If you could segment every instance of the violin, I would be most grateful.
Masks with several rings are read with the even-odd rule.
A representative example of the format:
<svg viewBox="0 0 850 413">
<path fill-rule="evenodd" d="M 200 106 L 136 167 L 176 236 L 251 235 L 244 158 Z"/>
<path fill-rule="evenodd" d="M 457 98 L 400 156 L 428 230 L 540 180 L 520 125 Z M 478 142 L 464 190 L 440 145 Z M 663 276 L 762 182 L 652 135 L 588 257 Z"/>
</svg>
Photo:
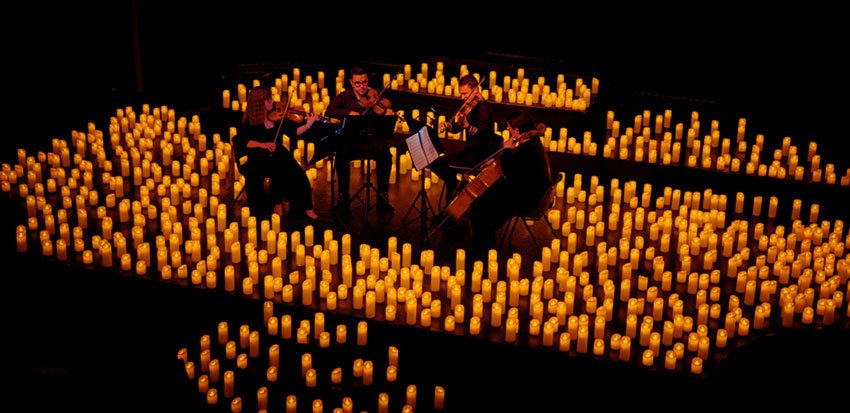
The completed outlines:
<svg viewBox="0 0 850 413">
<path fill-rule="evenodd" d="M 307 111 L 292 108 L 285 112 L 284 104 L 281 102 L 275 102 L 275 112 L 280 113 L 282 118 L 283 118 L 284 111 L 286 114 L 285 119 L 295 123 L 303 122 L 309 114 Z M 317 121 L 325 123 L 335 124 L 339 124 L 342 122 L 338 119 L 329 117 L 322 115 L 317 115 Z"/>
<path fill-rule="evenodd" d="M 387 98 L 382 97 L 383 91 L 379 92 L 372 88 L 369 88 L 366 95 L 360 97 L 359 102 L 360 106 L 365 109 L 360 113 L 365 115 L 371 108 L 377 115 L 383 115 L 390 109 L 391 103 Z"/>
<path fill-rule="evenodd" d="M 464 101 L 460 107 L 457 111 L 452 117 L 458 123 L 462 117 L 468 116 L 471 111 L 483 98 L 483 96 L 477 87 Z"/>
<path fill-rule="evenodd" d="M 483 96 L 478 88 L 475 88 L 473 92 L 469 94 L 466 99 L 465 98 L 458 110 L 449 118 L 452 122 L 457 123 L 461 122 L 461 119 L 466 118 L 474 107 L 476 107 L 483 98 Z M 440 128 L 441 132 L 445 128 L 441 126 Z"/>
</svg>

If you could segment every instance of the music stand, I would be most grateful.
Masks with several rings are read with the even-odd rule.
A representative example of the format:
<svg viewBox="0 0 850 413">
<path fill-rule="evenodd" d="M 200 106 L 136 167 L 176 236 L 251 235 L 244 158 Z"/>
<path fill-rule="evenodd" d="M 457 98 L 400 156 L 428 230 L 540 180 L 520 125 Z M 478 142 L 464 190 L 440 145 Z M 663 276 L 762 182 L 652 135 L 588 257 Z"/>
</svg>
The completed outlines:
<svg viewBox="0 0 850 413">
<path fill-rule="evenodd" d="M 390 136 L 394 133 L 397 117 L 391 116 L 370 115 L 368 116 L 353 116 L 344 118 L 342 124 L 342 134 L 344 150 L 350 150 L 354 147 L 363 147 L 369 145 L 376 139 L 381 139 Z M 371 203 L 371 191 L 373 191 L 389 205 L 389 200 L 383 195 L 371 181 L 371 164 L 366 170 L 366 175 L 365 180 L 361 186 L 351 198 L 359 201 L 365 206 L 364 217 L 364 228 L 365 228 L 369 210 L 374 207 Z M 364 201 L 359 197 L 360 193 L 365 191 L 366 200 Z M 372 159 L 366 156 L 365 159 Z"/>
<path fill-rule="evenodd" d="M 336 208 L 335 187 L 336 178 L 335 175 L 335 167 L 336 153 L 341 150 L 344 143 L 342 136 L 343 129 L 339 128 L 318 139 L 315 143 L 315 148 L 313 157 L 307 161 L 307 165 L 313 165 L 319 161 L 328 158 L 330 165 L 328 173 L 330 174 L 331 205 L 330 209 L 333 223 L 340 226 L 345 233 L 350 233 L 349 227 L 345 223 Z"/>
<path fill-rule="evenodd" d="M 432 127 L 420 121 L 409 118 L 408 124 L 418 131 L 406 139 L 407 146 L 417 170 L 422 171 L 436 160 L 439 156 L 438 152 L 444 151 L 439 140 L 435 142 L 436 132 Z M 430 246 L 430 233 L 425 230 L 436 215 L 425 188 L 425 176 L 420 179 L 420 190 L 408 209 L 402 221 L 402 226 L 392 233 L 397 233 L 416 221 L 420 221 L 420 234 L 425 233 L 425 244 Z M 419 215 L 407 222 L 407 219 L 414 210 Z"/>
</svg>

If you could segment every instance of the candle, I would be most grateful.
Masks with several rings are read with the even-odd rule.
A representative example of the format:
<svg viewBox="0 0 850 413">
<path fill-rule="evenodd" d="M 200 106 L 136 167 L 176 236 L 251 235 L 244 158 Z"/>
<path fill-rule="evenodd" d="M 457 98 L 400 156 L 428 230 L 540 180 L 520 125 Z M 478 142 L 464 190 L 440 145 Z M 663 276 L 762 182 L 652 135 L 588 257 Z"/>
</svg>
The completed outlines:
<svg viewBox="0 0 850 413">
<path fill-rule="evenodd" d="M 268 409 L 268 390 L 265 386 L 258 389 L 257 394 L 257 405 L 258 409 Z"/>
<path fill-rule="evenodd" d="M 388 413 L 388 408 L 389 398 L 387 394 L 385 393 L 380 393 L 378 397 L 378 412 L 381 413 Z"/>
<path fill-rule="evenodd" d="M 440 410 L 444 409 L 445 405 L 445 391 L 443 387 L 439 386 L 435 386 L 434 401 L 434 410 Z"/>
<path fill-rule="evenodd" d="M 415 408 L 416 405 L 417 389 L 415 385 L 412 384 L 407 387 L 406 392 L 406 404 L 414 408 Z"/>
<path fill-rule="evenodd" d="M 373 363 L 370 361 L 365 361 L 363 364 L 363 374 L 362 381 L 364 385 L 371 385 L 373 380 Z"/>
<path fill-rule="evenodd" d="M 475 317 L 475 316 L 470 319 L 470 327 L 469 331 L 471 335 L 476 335 L 480 334 L 480 330 L 481 322 L 480 317 Z"/>
<path fill-rule="evenodd" d="M 229 370 L 224 373 L 224 378 L 223 395 L 225 398 L 229 398 L 233 397 L 234 385 L 234 372 Z"/>
<path fill-rule="evenodd" d="M 199 392 L 204 393 L 208 392 L 209 388 L 209 379 L 207 375 L 201 375 L 198 380 L 198 388 Z"/>
<path fill-rule="evenodd" d="M 367 336 L 368 324 L 364 321 L 358 322 L 357 331 L 357 344 L 360 346 L 365 346 L 367 343 Z"/>
<path fill-rule="evenodd" d="M 297 409 L 297 400 L 296 396 L 292 395 L 288 395 L 286 398 L 286 412 L 289 413 L 296 413 Z"/>
</svg>

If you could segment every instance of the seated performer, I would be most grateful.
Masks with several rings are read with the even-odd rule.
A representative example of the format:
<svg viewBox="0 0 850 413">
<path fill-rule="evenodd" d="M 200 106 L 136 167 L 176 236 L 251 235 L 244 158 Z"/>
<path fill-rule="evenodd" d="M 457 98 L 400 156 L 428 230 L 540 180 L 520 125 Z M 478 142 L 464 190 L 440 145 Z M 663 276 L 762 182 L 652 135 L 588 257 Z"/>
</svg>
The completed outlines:
<svg viewBox="0 0 850 413">
<path fill-rule="evenodd" d="M 497 181 L 481 195 L 473 201 L 469 211 L 469 217 L 473 233 L 472 258 L 481 259 L 486 256 L 487 251 L 495 246 L 495 232 L 513 217 L 528 215 L 536 209 L 551 186 L 553 181 L 550 173 L 548 157 L 543 148 L 539 136 L 541 135 L 532 119 L 523 112 L 516 111 L 509 116 L 507 123 L 511 138 L 503 143 L 503 151 L 496 161 L 500 163 L 503 177 Z"/>
<path fill-rule="evenodd" d="M 302 135 L 312 126 L 316 119 L 316 114 L 310 114 L 302 125 L 297 125 L 287 120 L 282 119 L 282 112 L 273 110 L 274 104 L 270 90 L 266 87 L 254 87 L 248 94 L 247 105 L 238 134 L 233 140 L 237 154 L 249 156 L 247 163 L 241 167 L 246 179 L 246 189 L 250 208 L 255 216 L 268 216 L 272 211 L 279 215 L 283 215 L 282 201 L 286 198 L 290 204 L 289 217 L 293 219 L 319 218 L 313 209 L 311 186 L 304 170 L 294 159 L 289 150 L 281 144 L 282 140 L 277 134 L 279 126 L 275 122 L 283 122 L 280 133 L 290 136 Z M 264 196 L 263 177 L 272 178 L 268 197 Z M 287 101 L 289 94 L 284 94 L 282 101 Z"/>
<path fill-rule="evenodd" d="M 353 142 L 346 142 L 344 147 L 336 155 L 335 166 L 340 194 L 339 206 L 346 208 L 350 205 L 350 173 L 349 162 L 354 159 L 365 158 L 374 159 L 377 164 L 377 186 L 380 193 L 378 200 L 378 209 L 382 212 L 393 211 L 392 207 L 388 202 L 389 177 L 391 170 L 392 157 L 387 144 L 383 139 L 378 138 L 370 141 L 364 145 Z M 373 110 L 362 107 L 360 101 L 369 92 L 368 75 L 362 68 L 355 67 L 351 70 L 350 81 L 351 88 L 334 97 L 326 111 L 326 115 L 331 117 L 340 118 L 351 116 L 374 115 Z M 386 115 L 393 115 L 392 109 L 387 109 Z"/>
<path fill-rule="evenodd" d="M 441 157 L 430 166 L 431 171 L 445 181 L 446 189 L 446 202 L 450 201 L 458 185 L 456 174 L 449 165 L 471 167 L 476 165 L 499 149 L 501 139 L 493 133 L 494 123 L 492 110 L 486 100 L 480 99 L 477 104 L 473 106 L 466 116 L 461 113 L 451 122 L 440 122 L 439 129 L 456 133 L 466 130 L 467 134 L 464 149 L 455 154 L 449 154 L 445 157 Z M 478 90 L 479 82 L 474 76 L 467 74 L 459 80 L 459 92 L 462 99 L 466 102 L 481 92 Z"/>
</svg>

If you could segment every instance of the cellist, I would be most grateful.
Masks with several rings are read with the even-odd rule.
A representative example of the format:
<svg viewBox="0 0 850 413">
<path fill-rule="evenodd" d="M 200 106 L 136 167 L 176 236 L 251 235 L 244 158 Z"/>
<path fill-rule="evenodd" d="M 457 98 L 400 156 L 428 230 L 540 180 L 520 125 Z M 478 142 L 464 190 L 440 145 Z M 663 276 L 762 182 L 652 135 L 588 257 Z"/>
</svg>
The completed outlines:
<svg viewBox="0 0 850 413">
<path fill-rule="evenodd" d="M 471 167 L 479 163 L 498 149 L 501 141 L 499 137 L 493 133 L 494 125 L 494 119 L 492 110 L 486 101 L 480 97 L 479 82 L 474 76 L 467 74 L 460 78 L 458 89 L 460 96 L 465 104 L 474 100 L 478 102 L 467 109 L 469 114 L 458 113 L 456 117 L 449 122 L 441 122 L 438 128 L 449 132 L 458 133 L 464 130 L 467 132 L 464 149 L 454 154 L 449 154 L 445 157 L 440 158 L 430 166 L 431 171 L 435 173 L 446 182 L 446 202 L 450 201 L 453 194 L 458 185 L 458 181 L 453 170 L 448 166 L 467 166 Z"/>
<path fill-rule="evenodd" d="M 550 170 L 548 157 L 542 146 L 537 126 L 528 114 L 518 111 L 511 114 L 506 121 L 511 138 L 505 141 L 500 156 L 495 160 L 501 163 L 502 177 L 472 202 L 468 212 L 473 234 L 473 243 L 470 249 L 471 256 L 478 260 L 486 256 L 487 251 L 495 245 L 495 232 L 513 217 L 528 215 L 536 209 L 553 183 Z"/>
</svg>

